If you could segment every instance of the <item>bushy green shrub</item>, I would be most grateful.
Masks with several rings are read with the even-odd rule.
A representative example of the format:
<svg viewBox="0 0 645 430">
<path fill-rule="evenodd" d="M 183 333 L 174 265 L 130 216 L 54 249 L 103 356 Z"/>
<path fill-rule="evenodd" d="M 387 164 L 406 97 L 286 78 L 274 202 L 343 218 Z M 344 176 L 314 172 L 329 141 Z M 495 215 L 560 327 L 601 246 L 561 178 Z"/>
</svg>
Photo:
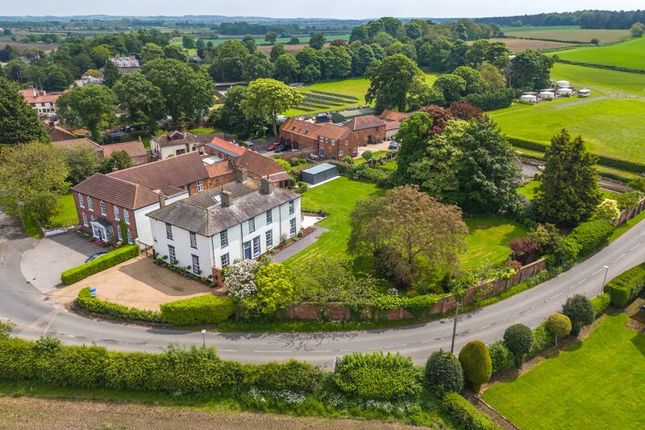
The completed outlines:
<svg viewBox="0 0 645 430">
<path fill-rule="evenodd" d="M 161 304 L 161 315 L 163 320 L 170 324 L 179 325 L 213 324 L 225 321 L 231 317 L 235 312 L 235 304 L 233 299 L 227 296 L 225 297 L 216 296 L 211 294 L 207 294 L 202 296 Z"/>
<path fill-rule="evenodd" d="M 322 381 L 323 373 L 319 368 L 308 363 L 294 360 L 290 360 L 283 363 L 270 363 L 254 366 L 246 366 L 244 384 L 262 389 L 271 390 L 285 390 L 311 393 L 316 391 L 320 388 Z"/>
<path fill-rule="evenodd" d="M 79 293 L 74 303 L 80 308 L 92 314 L 108 316 L 108 317 L 121 319 L 151 322 L 159 323 L 163 321 L 161 313 L 153 311 L 133 308 L 99 299 L 95 297 L 91 297 L 90 288 L 85 286 Z"/>
<path fill-rule="evenodd" d="M 425 371 L 426 382 L 429 389 L 434 392 L 441 394 L 453 391 L 462 392 L 464 384 L 463 370 L 459 361 L 455 355 L 449 352 L 441 351 L 436 351 L 427 360 Z"/>
<path fill-rule="evenodd" d="M 551 332 L 555 339 L 555 344 L 557 347 L 558 339 L 566 336 L 570 334 L 572 327 L 571 320 L 565 315 L 561 313 L 554 313 L 548 317 L 546 323 L 547 329 Z"/>
<path fill-rule="evenodd" d="M 463 99 L 467 102 L 478 108 L 486 111 L 500 109 L 510 106 L 514 97 L 514 93 L 512 89 L 503 89 L 495 91 L 489 91 L 482 93 L 474 93 L 470 94 Z"/>
<path fill-rule="evenodd" d="M 372 300 L 370 304 L 376 310 L 382 312 L 388 312 L 393 311 L 400 308 L 403 303 L 403 299 L 402 299 L 396 295 L 388 294 L 386 295 L 381 295 Z"/>
<path fill-rule="evenodd" d="M 504 333 L 503 339 L 507 347 L 512 353 L 515 359 L 515 363 L 517 367 L 521 367 L 525 355 L 530 352 L 533 341 L 533 336 L 530 328 L 522 324 L 516 324 L 507 328 Z"/>
<path fill-rule="evenodd" d="M 500 428 L 485 415 L 479 411 L 467 400 L 456 392 L 452 392 L 445 395 L 442 402 L 442 408 L 452 419 L 456 423 L 462 428 L 466 430 L 495 430 Z"/>
<path fill-rule="evenodd" d="M 403 299 L 402 307 L 416 316 L 421 316 L 428 312 L 438 303 L 442 296 L 431 294 L 424 294 L 413 297 Z"/>
<path fill-rule="evenodd" d="M 529 355 L 535 355 L 541 351 L 551 347 L 554 343 L 555 338 L 553 334 L 548 330 L 546 320 L 537 327 L 532 330 L 533 336 L 533 342 L 531 351 Z"/>
<path fill-rule="evenodd" d="M 613 226 L 608 222 L 604 220 L 593 220 L 584 222 L 575 227 L 569 236 L 572 239 L 580 246 L 579 255 L 584 256 L 589 255 L 603 246 L 607 243 L 609 237 L 613 231 Z"/>
<path fill-rule="evenodd" d="M 489 352 L 491 357 L 492 369 L 492 373 L 494 374 L 513 368 L 515 365 L 515 358 L 511 352 L 507 347 L 503 341 L 497 341 L 489 345 Z"/>
<path fill-rule="evenodd" d="M 461 350 L 459 354 L 459 360 L 464 371 L 465 380 L 469 383 L 474 392 L 478 393 L 483 383 L 488 382 L 492 373 L 492 366 L 490 354 L 486 345 L 477 339 L 466 344 Z"/>
<path fill-rule="evenodd" d="M 11 332 L 13 328 L 13 323 L 10 321 L 0 321 L 0 338 L 4 338 L 8 337 Z"/>
<path fill-rule="evenodd" d="M 591 299 L 590 302 L 594 312 L 594 319 L 596 319 L 602 315 L 606 311 L 609 306 L 611 302 L 611 298 L 609 294 L 603 293 Z"/>
<path fill-rule="evenodd" d="M 377 352 L 368 354 L 354 353 L 344 356 L 337 360 L 333 380 L 339 390 L 349 396 L 356 396 L 363 399 L 386 400 L 393 400 L 409 398 L 417 396 L 421 390 L 422 371 L 415 367 L 411 359 L 397 354 Z"/>
<path fill-rule="evenodd" d="M 645 263 L 644 263 L 627 271 L 610 281 L 605 287 L 605 292 L 609 293 L 612 305 L 620 308 L 624 307 L 637 297 L 645 286 Z"/>
<path fill-rule="evenodd" d="M 564 315 L 568 316 L 572 324 L 571 335 L 578 336 L 581 329 L 584 326 L 592 323 L 594 319 L 594 310 L 588 298 L 580 294 L 579 294 L 569 297 L 563 306 L 562 311 Z"/>
<path fill-rule="evenodd" d="M 89 262 L 65 271 L 61 275 L 61 280 L 63 284 L 68 285 L 75 283 L 94 274 L 112 267 L 139 255 L 140 251 L 138 245 L 132 244 L 123 246 L 112 251 Z"/>
</svg>

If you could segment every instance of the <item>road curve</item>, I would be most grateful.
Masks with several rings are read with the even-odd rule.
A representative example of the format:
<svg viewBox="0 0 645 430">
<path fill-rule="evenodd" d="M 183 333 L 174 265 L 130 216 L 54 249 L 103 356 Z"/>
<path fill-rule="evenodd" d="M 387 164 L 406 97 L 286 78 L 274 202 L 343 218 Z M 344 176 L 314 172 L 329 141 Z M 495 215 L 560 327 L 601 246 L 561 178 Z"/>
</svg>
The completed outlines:
<svg viewBox="0 0 645 430">
<path fill-rule="evenodd" d="M 88 344 L 95 343 L 112 349 L 128 351 L 158 351 L 173 343 L 183 345 L 202 345 L 202 334 L 198 332 L 146 327 L 90 319 L 79 316 L 51 303 L 22 277 L 19 261 L 23 252 L 35 246 L 36 240 L 24 237 L 0 212 L 0 318 L 13 320 L 15 327 L 14 333 L 22 338 L 35 339 L 44 335 L 57 337 L 69 344 Z M 415 362 L 422 363 L 432 351 L 450 348 L 451 322 L 450 318 L 404 327 L 365 331 L 310 333 L 206 333 L 205 340 L 207 344 L 216 347 L 222 357 L 247 362 L 261 362 L 294 358 L 308 361 L 324 366 L 330 366 L 336 356 L 355 351 L 398 351 L 413 358 Z M 604 275 L 603 265 L 609 266 L 607 280 L 645 261 L 645 221 L 642 221 L 606 248 L 559 276 L 505 300 L 461 316 L 458 327 L 457 348 L 474 339 L 490 342 L 501 338 L 506 327 L 515 323 L 522 323 L 534 328 L 551 313 L 559 310 L 569 295 L 581 293 L 591 297 L 600 292 Z"/>
</svg>

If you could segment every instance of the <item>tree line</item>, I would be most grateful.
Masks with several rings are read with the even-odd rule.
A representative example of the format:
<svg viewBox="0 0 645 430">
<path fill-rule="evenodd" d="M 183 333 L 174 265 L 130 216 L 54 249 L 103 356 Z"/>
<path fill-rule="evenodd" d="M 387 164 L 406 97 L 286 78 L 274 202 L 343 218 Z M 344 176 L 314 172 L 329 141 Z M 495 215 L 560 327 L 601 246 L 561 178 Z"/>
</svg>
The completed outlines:
<svg viewBox="0 0 645 430">
<path fill-rule="evenodd" d="M 645 22 L 645 10 L 620 11 L 598 10 L 584 10 L 580 11 L 556 13 L 546 13 L 530 15 L 524 15 L 501 17 L 478 18 L 473 21 L 480 23 L 495 24 L 503 26 L 521 26 L 525 25 L 536 26 L 553 26 L 578 25 L 585 29 L 627 29 L 637 22 Z"/>
</svg>

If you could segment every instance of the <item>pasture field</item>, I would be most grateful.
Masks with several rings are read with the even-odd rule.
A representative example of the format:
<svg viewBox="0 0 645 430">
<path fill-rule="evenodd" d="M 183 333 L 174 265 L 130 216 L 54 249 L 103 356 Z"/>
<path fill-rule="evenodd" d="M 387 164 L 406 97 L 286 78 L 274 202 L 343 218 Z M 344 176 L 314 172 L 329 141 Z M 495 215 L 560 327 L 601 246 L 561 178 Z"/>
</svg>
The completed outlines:
<svg viewBox="0 0 645 430">
<path fill-rule="evenodd" d="M 489 40 L 492 42 L 503 42 L 512 53 L 518 53 L 528 49 L 543 50 L 552 50 L 570 47 L 577 45 L 566 42 L 561 42 L 538 40 L 508 38 L 507 38 L 496 38 Z"/>
<path fill-rule="evenodd" d="M 544 429 L 642 429 L 645 425 L 643 410 L 645 387 L 645 370 L 643 354 L 645 350 L 645 335 L 637 333 L 624 325 L 630 320 L 625 313 L 609 316 L 582 342 L 578 342 L 555 356 L 540 363 L 526 373 L 509 382 L 493 385 L 484 392 L 483 398 L 517 426 L 523 429 L 539 430 Z"/>
<path fill-rule="evenodd" d="M 645 38 L 641 37 L 628 40 L 614 45 L 595 47 L 581 47 L 574 49 L 561 51 L 557 52 L 557 56 L 565 60 L 587 63 L 622 67 L 645 70 Z"/>
<path fill-rule="evenodd" d="M 589 88 L 612 94 L 630 97 L 635 96 L 645 97 L 645 74 L 632 73 L 565 64 L 555 64 L 551 72 L 551 76 L 553 80 L 568 80 L 575 88 Z"/>
<path fill-rule="evenodd" d="M 524 27 L 502 27 L 501 29 L 507 36 L 554 40 L 570 42 L 589 43 L 594 38 L 598 38 L 601 44 L 614 43 L 630 37 L 630 30 L 594 29 L 582 29 L 577 26 L 546 26 L 542 27 L 532 26 Z"/>
</svg>

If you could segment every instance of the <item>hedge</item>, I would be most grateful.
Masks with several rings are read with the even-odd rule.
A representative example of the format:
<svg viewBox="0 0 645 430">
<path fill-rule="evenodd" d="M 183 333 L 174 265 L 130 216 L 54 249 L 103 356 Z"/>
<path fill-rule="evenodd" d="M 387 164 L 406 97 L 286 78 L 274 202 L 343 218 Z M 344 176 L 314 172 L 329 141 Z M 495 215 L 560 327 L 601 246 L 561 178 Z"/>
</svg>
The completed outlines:
<svg viewBox="0 0 645 430">
<path fill-rule="evenodd" d="M 479 411 L 467 400 L 458 393 L 453 392 L 445 395 L 442 402 L 442 408 L 452 419 L 456 423 L 466 430 L 495 430 L 500 428 L 485 415 Z"/>
<path fill-rule="evenodd" d="M 583 62 L 568 60 L 563 59 L 558 57 L 554 61 L 561 63 L 580 66 L 587 67 L 595 68 L 599 68 L 608 70 L 624 72 L 641 74 L 645 74 L 645 69 L 637 69 L 611 65 L 592 63 Z"/>
<path fill-rule="evenodd" d="M 109 316 L 113 318 L 160 323 L 164 321 L 160 312 L 132 308 L 119 304 L 109 302 L 95 297 L 91 297 L 90 288 L 85 286 L 79 293 L 74 303 L 80 308 L 92 314 Z"/>
<path fill-rule="evenodd" d="M 532 330 L 533 336 L 533 342 L 531 350 L 529 354 L 530 356 L 534 356 L 541 351 L 553 346 L 555 339 L 554 335 L 547 329 L 546 322 L 543 322 L 537 327 Z"/>
<path fill-rule="evenodd" d="M 645 263 L 644 263 L 625 272 L 612 280 L 605 287 L 605 291 L 611 296 L 611 304 L 621 308 L 626 306 L 638 296 L 645 285 Z"/>
<path fill-rule="evenodd" d="M 395 354 L 377 352 L 368 354 L 352 353 L 342 357 L 336 363 L 336 368 L 333 376 L 333 380 L 337 388 L 346 395 L 376 400 L 398 400 L 415 397 L 420 393 L 423 374 L 422 370 L 416 367 L 410 358 Z"/>
<path fill-rule="evenodd" d="M 611 298 L 609 294 L 604 293 L 595 297 L 590 300 L 592 307 L 594 311 L 594 319 L 600 317 L 606 310 L 611 302 Z"/>
<path fill-rule="evenodd" d="M 515 357 L 508 348 L 503 341 L 497 341 L 489 345 L 489 352 L 491 357 L 492 367 L 492 373 L 495 374 L 515 367 Z"/>
<path fill-rule="evenodd" d="M 225 296 L 224 297 L 207 294 L 202 296 L 161 304 L 161 315 L 163 320 L 167 323 L 180 326 L 181 325 L 213 324 L 225 321 L 231 317 L 235 312 L 236 307 L 233 298 Z"/>
<path fill-rule="evenodd" d="M 448 295 L 442 295 L 426 294 L 408 298 L 404 298 L 402 302 L 402 306 L 403 308 L 416 316 L 423 316 L 427 312 L 434 308 L 434 307 L 440 300 L 440 299 Z"/>
<path fill-rule="evenodd" d="M 514 91 L 511 89 L 502 89 L 504 90 L 493 91 L 482 93 L 475 93 L 471 94 L 461 99 L 480 109 L 487 111 L 505 108 L 511 105 L 514 98 Z"/>
<path fill-rule="evenodd" d="M 319 368 L 308 363 L 294 360 L 289 360 L 283 363 L 274 362 L 258 365 L 245 366 L 245 372 L 244 384 L 262 389 L 271 390 L 284 390 L 300 392 L 312 393 L 320 389 L 323 377 L 323 373 Z"/>
<path fill-rule="evenodd" d="M 607 244 L 608 240 L 614 229 L 612 225 L 608 222 L 603 220 L 593 220 L 584 222 L 576 226 L 568 237 L 574 240 L 580 247 L 579 255 L 586 256 L 591 254 L 600 248 Z"/>
<path fill-rule="evenodd" d="M 68 285 L 75 283 L 90 276 L 138 256 L 140 251 L 138 245 L 130 244 L 116 249 L 87 263 L 82 264 L 61 273 L 61 280 L 63 284 Z"/>
</svg>

